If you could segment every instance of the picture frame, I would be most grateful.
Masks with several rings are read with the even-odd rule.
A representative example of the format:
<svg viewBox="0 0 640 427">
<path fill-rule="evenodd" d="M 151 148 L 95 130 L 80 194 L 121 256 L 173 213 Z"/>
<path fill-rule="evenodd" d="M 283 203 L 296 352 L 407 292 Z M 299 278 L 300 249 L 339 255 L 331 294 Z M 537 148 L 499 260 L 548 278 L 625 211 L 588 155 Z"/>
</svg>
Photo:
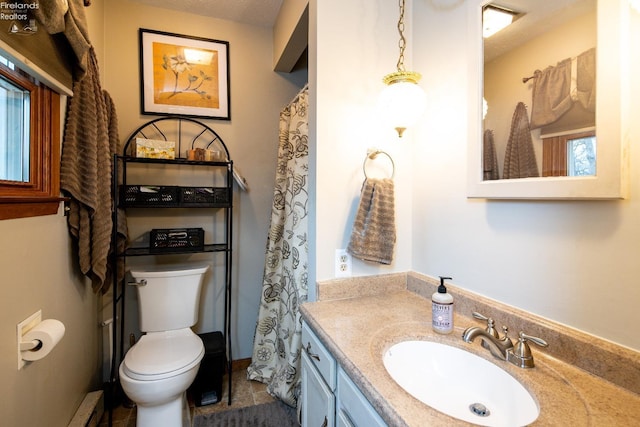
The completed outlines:
<svg viewBox="0 0 640 427">
<path fill-rule="evenodd" d="M 139 37 L 141 104 L 141 113 L 152 115 L 178 115 L 211 119 L 230 120 L 229 42 L 140 28 Z"/>
</svg>

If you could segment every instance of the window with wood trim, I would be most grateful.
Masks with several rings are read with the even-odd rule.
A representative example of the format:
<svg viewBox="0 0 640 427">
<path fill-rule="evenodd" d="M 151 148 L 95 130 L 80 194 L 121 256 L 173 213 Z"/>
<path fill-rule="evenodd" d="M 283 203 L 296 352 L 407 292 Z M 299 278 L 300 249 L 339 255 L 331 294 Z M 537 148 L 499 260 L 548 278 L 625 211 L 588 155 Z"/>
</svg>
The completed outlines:
<svg viewBox="0 0 640 427">
<path fill-rule="evenodd" d="M 583 132 L 572 133 L 546 137 L 542 136 L 543 144 L 543 154 L 542 177 L 561 176 L 590 176 L 596 174 L 596 141 L 595 130 Z"/>
<path fill-rule="evenodd" d="M 56 214 L 61 200 L 59 179 L 60 171 L 60 95 L 4 58 L 0 57 L 0 219 L 20 218 Z"/>
</svg>

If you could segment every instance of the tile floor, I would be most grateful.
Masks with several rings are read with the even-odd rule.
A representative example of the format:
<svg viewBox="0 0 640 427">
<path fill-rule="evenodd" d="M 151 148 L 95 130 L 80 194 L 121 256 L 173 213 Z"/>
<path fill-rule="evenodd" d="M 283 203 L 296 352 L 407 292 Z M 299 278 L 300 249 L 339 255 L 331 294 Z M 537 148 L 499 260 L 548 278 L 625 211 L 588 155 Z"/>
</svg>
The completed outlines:
<svg viewBox="0 0 640 427">
<path fill-rule="evenodd" d="M 223 380 L 223 388 L 222 399 L 219 403 L 198 407 L 191 405 L 192 415 L 192 420 L 196 415 L 220 412 L 227 410 L 266 403 L 273 401 L 275 399 L 266 392 L 266 385 L 259 382 L 247 380 L 246 375 L 246 366 L 234 368 L 232 379 L 232 403 L 228 406 L 228 384 L 226 374 Z M 136 412 L 135 408 L 130 409 L 123 406 L 119 406 L 113 410 L 113 427 L 135 427 L 136 419 Z M 108 412 L 106 411 L 98 427 L 108 427 Z"/>
</svg>

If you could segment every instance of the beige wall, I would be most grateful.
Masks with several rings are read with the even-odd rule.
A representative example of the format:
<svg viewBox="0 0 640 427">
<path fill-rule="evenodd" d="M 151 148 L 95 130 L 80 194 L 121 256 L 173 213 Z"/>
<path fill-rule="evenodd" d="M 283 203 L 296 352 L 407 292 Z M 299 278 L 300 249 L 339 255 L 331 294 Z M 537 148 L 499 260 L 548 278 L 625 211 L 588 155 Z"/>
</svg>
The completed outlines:
<svg viewBox="0 0 640 427">
<path fill-rule="evenodd" d="M 249 192 L 236 192 L 234 197 L 233 314 L 233 359 L 250 358 L 261 292 L 265 245 L 273 191 L 277 151 L 279 113 L 306 83 L 306 71 L 289 74 L 273 72 L 273 54 L 271 29 L 215 19 L 194 14 L 160 9 L 124 0 L 110 0 L 104 16 L 105 25 L 104 62 L 101 68 L 106 88 L 113 98 L 117 109 L 121 141 L 125 140 L 141 124 L 156 117 L 140 115 L 138 60 L 138 29 L 143 28 L 220 40 L 229 41 L 230 65 L 231 121 L 211 120 L 206 121 L 221 137 L 228 147 L 235 165 L 246 178 L 250 188 Z M 208 275 L 201 303 L 201 317 L 196 329 L 200 332 L 222 329 L 222 297 L 219 279 Z M 132 213 L 130 236 L 136 237 L 153 227 L 139 213 Z M 138 336 L 134 294 L 129 292 L 128 329 Z M 165 257 L 129 260 L 133 263 L 166 262 Z M 165 226 L 174 226 L 181 220 L 166 218 Z M 208 258 L 191 257 L 200 260 Z"/>
<path fill-rule="evenodd" d="M 298 61 L 303 51 L 307 48 L 308 42 L 308 0 L 284 0 L 282 4 L 276 21 L 273 28 L 273 57 L 274 69 L 280 71 L 288 72 L 292 70 Z"/>
<path fill-rule="evenodd" d="M 34 218 L 0 221 L 0 233 L 2 237 L 0 248 L 0 270 L 2 274 L 0 293 L 0 412 L 3 425 L 12 426 L 33 425 L 66 426 L 83 398 L 86 392 L 101 387 L 100 370 L 100 329 L 97 319 L 98 299 L 77 271 L 64 216 L 60 207 L 58 215 Z M 43 319 L 54 318 L 64 322 L 66 331 L 62 341 L 42 360 L 31 363 L 21 370 L 17 371 L 16 325 L 38 310 L 42 310 Z"/>
<path fill-rule="evenodd" d="M 0 419 L 3 426 L 66 426 L 87 392 L 102 388 L 101 365 L 102 331 L 97 318 L 101 298 L 95 295 L 78 270 L 71 241 L 61 205 L 57 215 L 0 221 L 0 233 L 2 240 L 0 247 L 0 376 Z M 63 339 L 44 359 L 31 363 L 20 370 L 17 369 L 16 324 L 41 309 L 43 319 L 54 318 L 63 322 L 66 329 Z M 89 22 L 100 16 L 101 2 L 94 1 L 94 6 L 87 9 Z M 92 39 L 99 43 L 102 35 L 91 33 Z"/>
<path fill-rule="evenodd" d="M 453 7 L 437 9 L 429 2 L 415 1 L 415 19 L 421 23 L 414 34 L 416 63 L 425 75 L 425 84 L 431 106 L 421 127 L 419 140 L 413 146 L 414 168 L 414 188 L 414 232 L 413 269 L 432 276 L 451 274 L 454 283 L 467 289 L 640 351 L 640 336 L 631 327 L 640 323 L 638 278 L 640 274 L 639 254 L 640 180 L 639 171 L 640 123 L 632 118 L 628 132 L 630 167 L 630 193 L 627 201 L 496 201 L 467 199 L 467 104 L 478 95 L 468 91 L 467 80 L 479 78 L 469 73 L 468 30 L 470 7 L 479 7 L 480 1 L 457 2 Z M 640 14 L 631 11 L 630 53 L 629 57 L 630 75 L 640 74 Z M 634 78 L 628 91 L 631 104 L 629 111 L 639 111 L 640 87 Z M 602 4 L 619 4 L 619 11 L 629 11 L 627 3 L 608 0 Z"/>
<path fill-rule="evenodd" d="M 315 195 L 311 236 L 312 276 L 317 280 L 333 279 L 335 271 L 335 249 L 347 248 L 364 178 L 363 165 L 369 148 L 378 148 L 386 151 L 395 161 L 395 193 L 397 238 L 392 265 L 368 263 L 354 259 L 352 265 L 353 275 L 370 275 L 410 270 L 411 264 L 411 242 L 415 237 L 411 232 L 411 191 L 412 185 L 410 148 L 415 142 L 412 128 L 400 139 L 394 129 L 384 123 L 384 118 L 376 109 L 377 96 L 383 88 L 382 77 L 395 71 L 399 53 L 397 23 L 399 10 L 397 3 L 383 0 L 361 0 L 345 2 L 338 0 L 311 0 L 310 5 L 310 76 L 311 102 L 314 107 L 310 132 L 311 159 L 313 178 L 311 192 Z M 411 68 L 411 2 L 406 2 L 405 33 L 410 48 L 405 53 L 405 66 Z M 381 156 L 368 167 L 375 172 L 376 164 L 383 169 L 389 166 L 385 156 Z"/>
</svg>

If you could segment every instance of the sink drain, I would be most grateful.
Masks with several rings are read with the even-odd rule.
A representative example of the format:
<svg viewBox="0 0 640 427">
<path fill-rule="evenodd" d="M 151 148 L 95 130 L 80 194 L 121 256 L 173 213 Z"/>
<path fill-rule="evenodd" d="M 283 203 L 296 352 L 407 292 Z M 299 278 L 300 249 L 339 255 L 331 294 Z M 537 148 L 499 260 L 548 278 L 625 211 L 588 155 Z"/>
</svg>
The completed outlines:
<svg viewBox="0 0 640 427">
<path fill-rule="evenodd" d="M 469 408 L 472 413 L 478 416 L 482 417 L 486 417 L 490 415 L 490 412 L 486 406 L 480 403 L 474 403 L 470 405 L 469 404 Z"/>
</svg>

